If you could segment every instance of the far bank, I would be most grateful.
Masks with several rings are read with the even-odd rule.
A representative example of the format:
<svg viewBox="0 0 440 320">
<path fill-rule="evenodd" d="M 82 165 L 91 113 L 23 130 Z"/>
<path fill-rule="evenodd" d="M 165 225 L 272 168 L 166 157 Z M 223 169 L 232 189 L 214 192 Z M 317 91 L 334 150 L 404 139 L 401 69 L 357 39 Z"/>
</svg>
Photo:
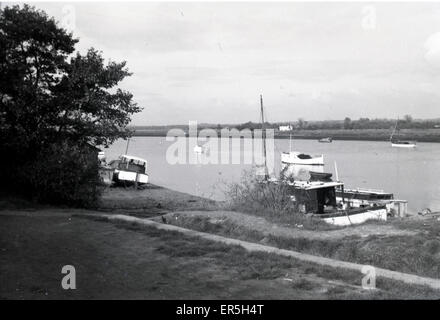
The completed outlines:
<svg viewBox="0 0 440 320">
<path fill-rule="evenodd" d="M 308 130 L 280 131 L 276 129 L 273 136 L 277 139 L 289 139 L 290 137 L 298 139 L 310 139 L 317 140 L 323 138 L 330 137 L 334 140 L 348 140 L 371 141 L 389 141 L 391 133 L 391 130 L 381 129 L 346 129 Z M 414 140 L 420 142 L 440 142 L 440 128 L 431 128 L 429 129 L 401 129 L 399 135 L 399 139 L 406 140 Z M 160 126 L 152 128 L 146 129 L 133 128 L 133 136 L 160 137 L 164 137 L 170 134 L 171 126 Z M 188 134 L 188 127 L 182 126 L 176 126 L 175 128 L 183 130 L 187 136 Z M 218 137 L 221 137 L 221 130 L 216 128 L 211 128 L 217 133 Z M 199 126 L 199 132 L 206 128 Z M 232 137 L 238 137 L 235 133 Z M 230 130 L 234 130 L 231 126 Z M 252 129 L 247 129 L 252 132 Z"/>
</svg>

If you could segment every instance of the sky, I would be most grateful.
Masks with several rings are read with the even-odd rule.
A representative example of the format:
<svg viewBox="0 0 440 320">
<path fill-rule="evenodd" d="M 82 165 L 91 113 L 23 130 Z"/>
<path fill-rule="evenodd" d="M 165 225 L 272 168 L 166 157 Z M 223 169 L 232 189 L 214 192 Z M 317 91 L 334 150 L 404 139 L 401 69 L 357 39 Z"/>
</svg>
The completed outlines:
<svg viewBox="0 0 440 320">
<path fill-rule="evenodd" d="M 128 2 L 104 3 L 100 2 L 46 3 L 31 3 L 53 16 L 80 40 L 76 48 L 83 53 L 90 47 L 101 50 L 105 58 L 114 61 L 125 61 L 133 75 L 122 82 L 120 87 L 133 93 L 134 99 L 145 110 L 133 116 L 133 125 L 187 124 L 189 120 L 201 123 L 240 123 L 259 120 L 259 95 L 263 94 L 267 121 L 324 120 L 367 117 L 372 118 L 397 118 L 409 113 L 415 118 L 440 118 L 440 3 L 322 3 L 280 2 L 206 3 Z"/>
</svg>

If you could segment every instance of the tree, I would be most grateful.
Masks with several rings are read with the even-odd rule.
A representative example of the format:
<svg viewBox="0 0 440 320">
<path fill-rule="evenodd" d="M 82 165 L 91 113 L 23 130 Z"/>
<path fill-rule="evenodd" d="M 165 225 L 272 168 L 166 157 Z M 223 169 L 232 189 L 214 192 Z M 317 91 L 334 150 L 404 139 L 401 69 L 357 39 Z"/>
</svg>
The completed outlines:
<svg viewBox="0 0 440 320">
<path fill-rule="evenodd" d="M 22 168 L 34 165 L 37 158 L 41 157 L 42 150 L 56 150 L 56 146 L 65 151 L 69 147 L 81 153 L 78 149 L 101 145 L 107 146 L 117 139 L 129 136 L 130 132 L 127 128 L 131 115 L 142 110 L 132 101 L 133 95 L 116 87 L 126 77 L 130 75 L 125 62 L 120 63 L 112 62 L 105 64 L 102 53 L 92 48 L 83 56 L 78 53 L 73 54 L 78 40 L 65 30 L 59 27 L 54 19 L 49 17 L 42 11 L 28 5 L 21 7 L 16 5 L 0 10 L 0 153 L 9 155 L 0 160 L 0 166 L 16 169 L 9 172 L 0 174 L 0 182 L 6 182 L 2 174 L 6 175 L 10 180 Z"/>
<path fill-rule="evenodd" d="M 352 129 L 352 122 L 350 118 L 348 117 L 347 117 L 344 119 L 343 128 L 347 130 L 348 129 Z"/>
<path fill-rule="evenodd" d="M 305 128 L 307 124 L 307 122 L 302 118 L 298 118 L 297 123 L 298 123 L 298 127 L 300 130 L 305 129 Z"/>
<path fill-rule="evenodd" d="M 405 115 L 404 116 L 404 121 L 408 124 L 412 123 L 413 119 L 411 115 L 407 114 Z"/>
</svg>

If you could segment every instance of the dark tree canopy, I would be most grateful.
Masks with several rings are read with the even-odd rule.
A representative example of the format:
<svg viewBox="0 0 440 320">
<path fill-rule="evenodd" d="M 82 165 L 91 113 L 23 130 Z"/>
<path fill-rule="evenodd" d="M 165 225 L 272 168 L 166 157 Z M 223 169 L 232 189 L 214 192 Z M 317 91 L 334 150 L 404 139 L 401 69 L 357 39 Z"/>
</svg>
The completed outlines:
<svg viewBox="0 0 440 320">
<path fill-rule="evenodd" d="M 129 74 L 125 62 L 119 63 L 112 62 L 105 64 L 101 53 L 91 48 L 85 56 L 79 54 L 73 55 L 74 47 L 78 40 L 57 25 L 55 21 L 43 12 L 27 5 L 4 8 L 0 13 L 0 108 L 2 136 L 8 139 L 13 138 L 23 144 L 35 147 L 59 139 L 69 139 L 95 145 L 108 145 L 118 138 L 127 136 L 129 132 L 126 128 L 132 114 L 141 111 L 133 101 L 130 93 L 116 87 Z"/>
<path fill-rule="evenodd" d="M 46 198 L 56 191 L 68 203 L 79 203 L 81 199 L 96 199 L 95 193 L 89 190 L 96 190 L 98 178 L 97 159 L 93 155 L 93 146 L 107 146 L 117 139 L 127 137 L 130 133 L 127 127 L 133 114 L 141 110 L 134 102 L 132 94 L 117 87 L 125 77 L 130 76 L 125 62 L 118 63 L 114 62 L 105 63 L 102 53 L 92 48 L 84 55 L 75 52 L 76 39 L 42 11 L 27 5 L 20 6 L 16 5 L 0 9 L 0 153 L 5 156 L 0 157 L 0 186 L 9 186 L 15 184 L 16 189 L 29 189 L 34 194 L 41 194 L 41 198 Z M 70 156 L 76 155 L 77 161 L 71 161 Z M 69 170 L 73 174 L 67 175 L 62 168 Z M 93 195 L 86 198 L 85 194 Z"/>
</svg>

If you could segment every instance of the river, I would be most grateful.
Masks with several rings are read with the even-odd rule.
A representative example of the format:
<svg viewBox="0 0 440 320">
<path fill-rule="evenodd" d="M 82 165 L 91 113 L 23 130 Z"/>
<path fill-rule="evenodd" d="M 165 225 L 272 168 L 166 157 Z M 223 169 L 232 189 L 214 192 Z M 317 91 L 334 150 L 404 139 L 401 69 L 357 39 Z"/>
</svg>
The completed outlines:
<svg viewBox="0 0 440 320">
<path fill-rule="evenodd" d="M 367 141 L 334 141 L 330 143 L 320 143 L 314 140 L 296 140 L 292 142 L 292 149 L 306 153 L 324 155 L 325 164 L 324 171 L 336 174 L 334 165 L 336 161 L 340 180 L 344 182 L 346 188 L 365 188 L 380 189 L 394 193 L 395 198 L 408 200 L 408 210 L 413 213 L 425 208 L 429 208 L 434 211 L 440 211 L 440 145 L 435 143 L 419 143 L 416 149 L 392 148 L 389 142 Z M 166 141 L 166 137 L 135 137 L 130 139 L 128 154 L 148 159 L 148 171 L 151 183 L 170 188 L 175 190 L 219 200 L 224 199 L 224 191 L 230 182 L 239 182 L 242 176 L 243 170 L 250 170 L 252 165 L 243 163 L 246 154 L 252 153 L 252 148 L 242 141 L 241 146 L 242 158 L 240 164 L 190 164 L 186 163 L 170 164 L 166 157 L 167 151 L 176 142 Z M 274 139 L 274 172 L 280 172 L 280 152 L 290 150 L 289 140 L 283 139 Z M 123 140 L 118 140 L 109 148 L 104 150 L 108 160 L 114 159 L 125 153 L 127 142 Z M 225 152 L 220 141 L 219 142 L 219 152 Z M 188 142 L 188 138 L 179 138 L 183 141 Z"/>
</svg>

